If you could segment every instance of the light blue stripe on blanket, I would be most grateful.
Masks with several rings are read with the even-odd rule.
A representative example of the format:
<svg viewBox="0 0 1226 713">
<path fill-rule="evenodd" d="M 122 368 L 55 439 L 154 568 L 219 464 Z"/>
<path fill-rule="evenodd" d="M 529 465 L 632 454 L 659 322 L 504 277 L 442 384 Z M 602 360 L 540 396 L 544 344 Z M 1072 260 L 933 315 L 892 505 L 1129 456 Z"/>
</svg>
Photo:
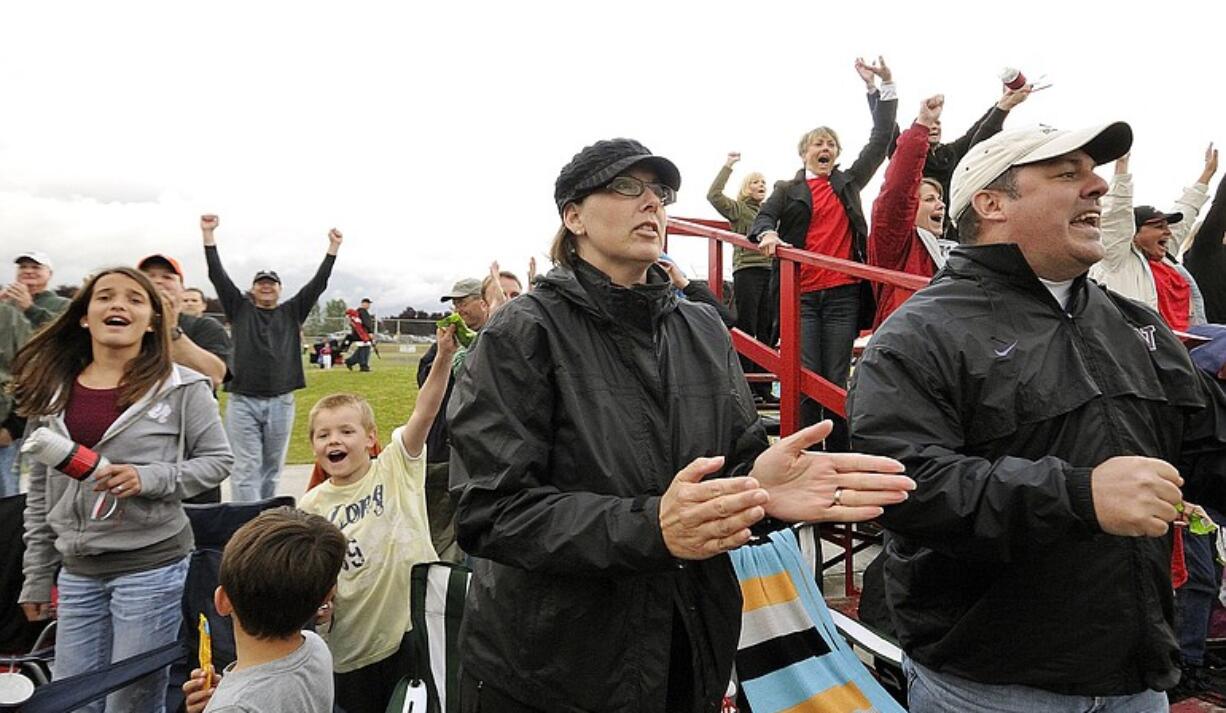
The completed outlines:
<svg viewBox="0 0 1226 713">
<path fill-rule="evenodd" d="M 770 533 L 768 543 L 741 547 L 730 553 L 739 581 L 786 572 L 798 592 L 800 602 L 814 627 L 832 651 L 828 654 L 799 662 L 778 671 L 741 683 L 755 713 L 774 713 L 788 708 L 830 688 L 854 682 L 876 709 L 885 713 L 906 713 L 904 709 L 880 686 L 852 651 L 835 626 L 812 574 L 804 562 L 794 533 L 789 528 Z"/>
</svg>

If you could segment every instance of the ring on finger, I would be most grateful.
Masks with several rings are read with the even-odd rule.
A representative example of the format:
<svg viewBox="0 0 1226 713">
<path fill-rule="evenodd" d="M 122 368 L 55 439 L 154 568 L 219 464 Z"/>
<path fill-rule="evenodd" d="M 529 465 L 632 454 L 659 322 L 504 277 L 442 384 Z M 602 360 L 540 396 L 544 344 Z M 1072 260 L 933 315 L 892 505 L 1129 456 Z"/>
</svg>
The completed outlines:
<svg viewBox="0 0 1226 713">
<path fill-rule="evenodd" d="M 835 506 L 840 506 L 843 493 L 844 489 L 841 487 L 836 487 L 833 494 L 832 503 Z"/>
</svg>

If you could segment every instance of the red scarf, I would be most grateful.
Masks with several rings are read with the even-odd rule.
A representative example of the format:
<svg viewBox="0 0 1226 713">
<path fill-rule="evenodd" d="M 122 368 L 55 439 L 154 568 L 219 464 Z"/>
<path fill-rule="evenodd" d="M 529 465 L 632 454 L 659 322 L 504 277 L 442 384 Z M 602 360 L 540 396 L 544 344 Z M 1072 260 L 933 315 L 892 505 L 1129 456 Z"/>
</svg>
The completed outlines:
<svg viewBox="0 0 1226 713">
<path fill-rule="evenodd" d="M 1188 328 L 1191 299 L 1191 289 L 1189 284 L 1176 268 L 1161 260 L 1149 260 L 1157 294 L 1158 310 L 1163 319 L 1172 330 L 1183 331 Z"/>
</svg>

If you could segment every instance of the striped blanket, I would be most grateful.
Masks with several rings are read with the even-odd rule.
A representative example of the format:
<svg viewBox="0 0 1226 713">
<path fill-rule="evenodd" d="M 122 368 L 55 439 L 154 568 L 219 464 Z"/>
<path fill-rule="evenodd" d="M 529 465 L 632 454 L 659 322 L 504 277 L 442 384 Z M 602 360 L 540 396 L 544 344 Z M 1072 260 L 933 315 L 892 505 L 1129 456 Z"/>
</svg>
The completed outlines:
<svg viewBox="0 0 1226 713">
<path fill-rule="evenodd" d="M 771 533 L 770 537 L 730 552 L 743 595 L 742 629 L 736 659 L 737 677 L 754 713 L 850 713 L 869 712 L 892 713 L 905 711 L 872 677 L 837 630 L 810 570 L 805 566 L 795 534 L 787 529 Z"/>
</svg>

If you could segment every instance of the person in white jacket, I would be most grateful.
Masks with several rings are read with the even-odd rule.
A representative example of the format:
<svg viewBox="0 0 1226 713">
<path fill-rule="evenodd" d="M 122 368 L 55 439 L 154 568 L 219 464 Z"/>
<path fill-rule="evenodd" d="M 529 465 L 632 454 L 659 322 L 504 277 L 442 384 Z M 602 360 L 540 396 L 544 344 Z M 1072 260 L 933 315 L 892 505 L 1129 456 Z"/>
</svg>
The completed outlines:
<svg viewBox="0 0 1226 713">
<path fill-rule="evenodd" d="M 1133 183 L 1129 168 L 1129 154 L 1115 162 L 1115 170 L 1108 193 L 1102 199 L 1101 233 L 1105 251 L 1105 258 L 1091 268 L 1088 276 L 1120 294 L 1142 302 L 1156 310 L 1160 309 L 1151 260 L 1135 242 L 1139 230 L 1133 204 Z M 1160 258 L 1163 263 L 1179 271 L 1191 286 L 1193 282 L 1169 255 L 1177 251 L 1208 198 L 1208 183 L 1217 169 L 1217 153 L 1211 147 L 1206 153 L 1204 167 L 1195 184 L 1183 190 L 1169 213 L 1182 216 L 1178 222 L 1167 221 L 1170 234 L 1159 245 L 1169 256 Z"/>
</svg>

